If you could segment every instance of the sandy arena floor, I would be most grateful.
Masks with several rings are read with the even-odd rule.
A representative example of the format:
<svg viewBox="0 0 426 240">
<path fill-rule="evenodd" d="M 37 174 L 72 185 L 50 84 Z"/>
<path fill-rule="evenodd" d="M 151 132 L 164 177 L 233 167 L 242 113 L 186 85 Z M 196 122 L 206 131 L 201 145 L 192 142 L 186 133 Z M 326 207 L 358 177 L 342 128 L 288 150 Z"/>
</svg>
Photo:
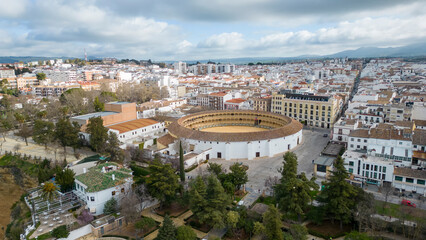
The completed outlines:
<svg viewBox="0 0 426 240">
<path fill-rule="evenodd" d="M 215 127 L 203 129 L 200 131 L 210 132 L 229 133 L 237 133 L 252 132 L 256 132 L 267 131 L 267 129 L 254 127 L 244 126 L 222 126 L 220 127 Z"/>
</svg>

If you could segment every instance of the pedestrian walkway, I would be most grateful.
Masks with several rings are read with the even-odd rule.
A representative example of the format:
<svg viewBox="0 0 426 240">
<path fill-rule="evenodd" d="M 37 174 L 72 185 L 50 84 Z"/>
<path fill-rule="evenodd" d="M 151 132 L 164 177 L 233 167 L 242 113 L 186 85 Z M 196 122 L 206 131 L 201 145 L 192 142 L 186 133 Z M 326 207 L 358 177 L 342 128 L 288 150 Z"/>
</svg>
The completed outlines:
<svg viewBox="0 0 426 240">
<path fill-rule="evenodd" d="M 150 208 L 144 209 L 141 214 L 145 217 L 149 217 L 155 220 L 156 221 L 161 223 L 160 226 L 162 225 L 164 218 L 161 216 L 155 213 L 153 209 L 154 209 L 159 206 L 157 205 Z M 193 215 L 192 211 L 190 209 L 176 218 L 172 217 L 171 219 L 176 227 L 180 226 L 185 225 L 185 219 L 186 219 Z M 153 232 L 145 237 L 143 238 L 146 240 L 152 240 L 156 238 L 158 234 L 158 228 L 157 230 Z M 192 230 L 196 233 L 197 237 L 201 239 L 205 237 L 207 234 L 196 229 Z"/>
</svg>

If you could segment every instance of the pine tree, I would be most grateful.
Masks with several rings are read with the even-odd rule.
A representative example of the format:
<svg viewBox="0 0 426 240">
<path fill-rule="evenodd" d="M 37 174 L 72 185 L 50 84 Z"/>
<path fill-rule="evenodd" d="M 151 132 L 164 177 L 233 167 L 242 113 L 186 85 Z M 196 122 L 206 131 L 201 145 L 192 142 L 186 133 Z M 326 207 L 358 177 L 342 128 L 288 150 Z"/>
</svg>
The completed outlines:
<svg viewBox="0 0 426 240">
<path fill-rule="evenodd" d="M 171 220 L 167 214 L 164 218 L 163 223 L 163 224 L 159 229 L 157 237 L 154 239 L 159 240 L 176 240 L 176 228 Z"/>
<path fill-rule="evenodd" d="M 334 169 L 331 173 L 331 176 L 329 180 L 325 185 L 324 190 L 322 191 L 319 199 L 324 202 L 326 207 L 327 215 L 331 216 L 332 220 L 336 219 L 340 221 L 340 226 L 342 230 L 343 227 L 343 223 L 347 223 L 350 221 L 352 212 L 356 206 L 355 201 L 356 195 L 356 191 L 354 187 L 346 181 L 347 176 L 348 178 L 348 173 L 345 168 L 343 160 L 340 156 L 333 162 Z"/>
<path fill-rule="evenodd" d="M 105 107 L 104 108 L 104 103 L 101 102 L 98 97 L 96 97 L 93 103 L 94 108 L 96 112 L 100 112 L 104 111 Z"/>
<path fill-rule="evenodd" d="M 86 130 L 90 135 L 90 144 L 93 149 L 97 152 L 104 152 L 106 143 L 108 138 L 108 130 L 107 128 L 103 126 L 103 119 L 100 117 L 89 118 L 89 124 L 88 122 Z"/>
<path fill-rule="evenodd" d="M 282 167 L 281 172 L 282 176 L 280 180 L 280 184 L 275 186 L 275 197 L 277 200 L 279 208 L 286 213 L 290 215 L 297 215 L 300 223 L 302 214 L 305 212 L 308 206 L 312 199 L 310 194 L 311 188 L 316 189 L 318 188 L 317 184 L 314 181 L 315 179 L 308 180 L 304 173 L 297 175 L 297 156 L 291 152 L 287 152 L 284 156 L 283 169 Z"/>
<path fill-rule="evenodd" d="M 180 178 L 181 182 L 185 182 L 185 176 L 184 159 L 184 155 L 183 150 L 182 143 L 180 140 L 179 145 L 180 143 L 179 150 L 179 155 L 180 171 Z"/>
<path fill-rule="evenodd" d="M 263 221 L 268 239 L 281 240 L 283 239 L 283 233 L 281 229 L 282 225 L 281 219 L 281 215 L 276 207 L 275 207 L 271 205 L 267 211 L 263 214 Z"/>
</svg>

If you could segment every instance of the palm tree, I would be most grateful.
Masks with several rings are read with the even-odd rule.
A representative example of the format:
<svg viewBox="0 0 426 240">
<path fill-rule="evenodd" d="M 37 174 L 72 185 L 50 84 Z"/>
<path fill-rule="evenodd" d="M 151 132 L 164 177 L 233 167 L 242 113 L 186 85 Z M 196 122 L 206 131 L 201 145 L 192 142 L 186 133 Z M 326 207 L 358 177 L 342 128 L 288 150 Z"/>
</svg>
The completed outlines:
<svg viewBox="0 0 426 240">
<path fill-rule="evenodd" d="M 51 201 L 56 198 L 57 194 L 58 196 L 57 190 L 58 192 L 58 188 L 54 183 L 50 182 L 47 182 L 43 185 L 42 190 L 42 198 L 50 202 Z"/>
</svg>

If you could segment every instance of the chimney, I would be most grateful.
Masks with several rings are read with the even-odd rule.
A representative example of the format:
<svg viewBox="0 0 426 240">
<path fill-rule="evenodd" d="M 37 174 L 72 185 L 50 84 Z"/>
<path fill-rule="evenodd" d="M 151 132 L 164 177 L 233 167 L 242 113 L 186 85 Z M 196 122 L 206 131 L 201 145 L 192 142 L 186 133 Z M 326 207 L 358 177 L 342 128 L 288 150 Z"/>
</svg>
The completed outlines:
<svg viewBox="0 0 426 240">
<path fill-rule="evenodd" d="M 115 176 L 116 175 L 112 174 L 112 180 L 115 181 Z"/>
<path fill-rule="evenodd" d="M 87 172 L 86 168 L 83 168 L 83 173 L 86 173 Z"/>
</svg>

